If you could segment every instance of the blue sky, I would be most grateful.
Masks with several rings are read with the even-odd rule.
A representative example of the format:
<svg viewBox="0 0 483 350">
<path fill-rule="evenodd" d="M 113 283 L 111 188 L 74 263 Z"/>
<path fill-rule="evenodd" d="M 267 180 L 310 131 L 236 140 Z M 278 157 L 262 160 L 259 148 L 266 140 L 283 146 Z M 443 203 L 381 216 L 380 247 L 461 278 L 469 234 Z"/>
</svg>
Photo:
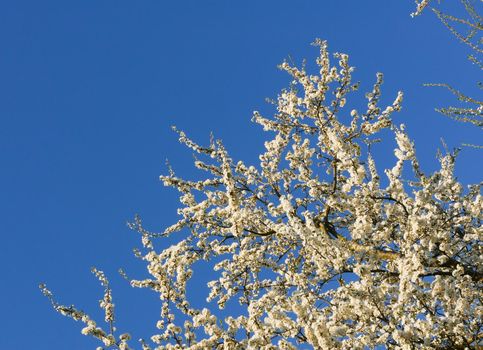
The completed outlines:
<svg viewBox="0 0 483 350">
<path fill-rule="evenodd" d="M 424 82 L 448 82 L 469 92 L 476 92 L 475 81 L 480 71 L 466 61 L 466 48 L 456 41 L 430 12 L 416 19 L 409 18 L 415 2 L 382 0 L 362 1 L 325 0 L 210 1 L 17 0 L 0 2 L 0 161 L 2 165 L 0 206 L 2 234 L 0 308 L 1 349 L 78 349 L 95 348 L 96 343 L 80 334 L 80 325 L 53 312 L 38 290 L 38 282 L 45 281 L 62 303 L 73 303 L 94 315 L 99 315 L 96 304 L 103 291 L 89 271 L 93 264 L 111 276 L 118 310 L 120 331 L 133 329 L 135 338 L 149 336 L 158 313 L 157 296 L 146 291 L 132 289 L 115 273 L 119 267 L 140 275 L 143 266 L 131 255 L 132 248 L 139 246 L 138 236 L 126 227 L 126 222 L 139 212 L 148 228 L 157 231 L 174 222 L 177 204 L 176 194 L 162 186 L 157 176 L 166 172 L 165 159 L 181 174 L 190 177 L 192 155 L 180 145 L 170 127 L 173 123 L 201 142 L 207 141 L 211 131 L 224 141 L 234 158 L 255 163 L 265 137 L 259 127 L 250 122 L 252 110 L 271 111 L 264 98 L 274 97 L 290 80 L 275 67 L 290 55 L 297 62 L 314 59 L 318 51 L 309 45 L 316 37 L 327 39 L 331 50 L 348 53 L 356 70 L 355 78 L 362 82 L 361 94 L 370 87 L 378 71 L 385 73 L 384 101 L 391 102 L 399 89 L 405 92 L 404 110 L 396 116 L 415 140 L 423 168 L 429 171 L 436 167 L 435 154 L 442 136 L 451 148 L 464 142 L 479 143 L 479 130 L 454 122 L 434 112 L 434 107 L 450 105 L 454 97 L 442 89 L 421 87 Z M 466 148 L 459 156 L 457 174 L 463 183 L 480 182 L 480 151 Z M 388 163 L 394 159 L 391 147 L 381 147 L 381 154 Z"/>
</svg>

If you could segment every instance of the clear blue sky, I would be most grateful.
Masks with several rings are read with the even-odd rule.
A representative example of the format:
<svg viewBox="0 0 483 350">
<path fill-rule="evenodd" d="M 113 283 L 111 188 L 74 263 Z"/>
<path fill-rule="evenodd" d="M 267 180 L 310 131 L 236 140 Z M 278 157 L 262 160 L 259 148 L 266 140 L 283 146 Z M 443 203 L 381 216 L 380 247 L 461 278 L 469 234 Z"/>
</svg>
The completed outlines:
<svg viewBox="0 0 483 350">
<path fill-rule="evenodd" d="M 143 267 L 131 255 L 131 248 L 139 246 L 139 237 L 125 226 L 135 213 L 141 214 L 148 229 L 159 230 L 175 221 L 176 194 L 164 188 L 158 179 L 167 157 L 179 174 L 190 175 L 192 156 L 177 141 L 169 126 L 175 124 L 199 141 L 207 141 L 210 131 L 223 140 L 235 158 L 255 163 L 265 135 L 250 121 L 252 110 L 271 111 L 263 99 L 275 96 L 290 79 L 275 67 L 290 55 L 298 62 L 303 58 L 313 60 L 318 52 L 309 45 L 316 37 L 327 39 L 331 50 L 348 53 L 357 69 L 355 78 L 362 81 L 362 90 L 370 87 L 378 70 L 385 74 L 384 97 L 390 103 L 399 89 L 406 91 L 404 110 L 395 118 L 407 124 L 408 132 L 414 139 L 424 169 L 431 170 L 436 167 L 435 154 L 442 136 L 450 147 L 466 142 L 479 143 L 479 130 L 449 120 L 432 111 L 435 106 L 445 106 L 454 100 L 445 90 L 422 88 L 423 82 L 447 82 L 471 92 L 477 91 L 474 84 L 480 71 L 465 60 L 467 52 L 429 12 L 420 18 L 410 19 L 414 4 L 413 0 L 223 1 L 29 0 L 0 2 L 0 142 L 1 288 L 0 349 L 93 349 L 96 343 L 80 334 L 80 325 L 53 312 L 38 290 L 38 282 L 45 281 L 62 303 L 72 303 L 98 316 L 96 303 L 103 292 L 89 271 L 93 264 L 107 272 L 113 283 L 121 330 L 134 330 L 134 338 L 150 336 L 153 324 L 143 325 L 139 319 L 153 320 L 158 316 L 157 296 L 146 291 L 132 289 L 115 273 L 120 266 L 139 276 Z M 466 148 L 460 155 L 457 170 L 458 177 L 465 183 L 480 181 L 481 151 Z M 381 152 L 389 163 L 394 159 L 390 146 Z"/>
</svg>

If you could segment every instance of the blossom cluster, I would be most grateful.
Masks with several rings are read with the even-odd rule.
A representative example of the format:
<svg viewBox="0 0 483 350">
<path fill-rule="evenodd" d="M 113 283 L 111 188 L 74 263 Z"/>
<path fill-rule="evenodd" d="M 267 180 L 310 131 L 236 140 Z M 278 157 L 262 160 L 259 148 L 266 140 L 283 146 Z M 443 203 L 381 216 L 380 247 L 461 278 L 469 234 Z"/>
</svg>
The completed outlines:
<svg viewBox="0 0 483 350">
<path fill-rule="evenodd" d="M 411 14 L 412 17 L 420 15 L 424 10 L 425 8 L 429 6 L 431 0 L 419 0 L 421 1 L 415 0 L 416 6 L 416 11 L 412 13 Z"/>
</svg>

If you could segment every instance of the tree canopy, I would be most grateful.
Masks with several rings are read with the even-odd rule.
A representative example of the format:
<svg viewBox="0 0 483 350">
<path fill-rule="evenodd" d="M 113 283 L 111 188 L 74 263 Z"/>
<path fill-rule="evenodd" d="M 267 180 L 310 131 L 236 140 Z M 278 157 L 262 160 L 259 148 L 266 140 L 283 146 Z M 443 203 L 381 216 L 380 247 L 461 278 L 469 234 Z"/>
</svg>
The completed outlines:
<svg viewBox="0 0 483 350">
<path fill-rule="evenodd" d="M 457 150 L 439 154 L 440 168 L 428 174 L 419 166 L 415 146 L 402 124 L 395 123 L 392 116 L 402 108 L 403 93 L 399 92 L 388 106 L 380 104 L 383 74 L 377 73 L 373 89 L 364 95 L 368 101 L 360 107 L 350 99 L 358 93 L 359 84 L 352 79 L 353 69 L 346 54 L 337 53 L 330 55 L 325 41 L 317 40 L 314 45 L 319 49 L 315 71 L 285 62 L 279 66 L 291 76 L 290 86 L 280 92 L 274 104 L 275 114 L 269 118 L 255 111 L 252 119 L 266 131 L 267 140 L 258 165 L 233 160 L 222 142 L 212 137 L 208 145 L 200 145 L 178 130 L 179 140 L 195 153 L 195 168 L 207 172 L 203 180 L 191 180 L 180 177 L 172 170 L 160 177 L 164 184 L 180 191 L 179 220 L 160 234 L 149 232 L 138 217 L 130 226 L 141 234 L 142 246 L 135 254 L 146 263 L 150 277 L 145 279 L 128 278 L 132 287 L 147 288 L 159 294 L 162 304 L 157 334 L 140 342 L 143 349 L 362 349 L 383 346 L 389 349 L 476 349 L 481 346 L 482 324 L 481 216 L 482 202 L 479 184 L 464 187 L 453 175 Z M 57 303 L 45 285 L 40 287 L 58 312 L 86 324 L 81 333 L 97 337 L 106 348 L 129 349 L 130 334 L 117 334 L 114 322 L 114 307 L 109 282 L 101 271 L 93 269 L 106 291 L 100 305 L 104 310 L 108 328 L 103 328 L 81 310 Z M 215 271 L 207 289 L 206 307 L 193 306 L 187 294 L 192 276 L 200 263 Z M 376 147 L 390 147 L 395 144 L 393 166 L 381 172 L 371 151 Z M 167 239 L 176 242 L 159 250 L 156 245 Z"/>
</svg>

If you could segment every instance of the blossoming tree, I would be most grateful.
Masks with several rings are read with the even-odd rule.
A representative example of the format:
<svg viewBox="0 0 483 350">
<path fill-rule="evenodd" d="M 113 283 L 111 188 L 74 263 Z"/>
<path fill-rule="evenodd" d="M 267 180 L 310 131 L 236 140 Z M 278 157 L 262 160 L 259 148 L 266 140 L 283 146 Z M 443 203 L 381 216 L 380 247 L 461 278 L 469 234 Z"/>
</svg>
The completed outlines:
<svg viewBox="0 0 483 350">
<path fill-rule="evenodd" d="M 290 87 L 279 94 L 274 117 L 268 118 L 255 111 L 253 120 L 264 128 L 269 138 L 256 166 L 233 160 L 221 142 L 213 139 L 208 146 L 199 145 L 180 130 L 178 139 L 198 155 L 194 166 L 206 172 L 205 180 L 192 181 L 178 177 L 173 171 L 161 178 L 165 185 L 173 187 L 180 192 L 179 221 L 158 235 L 144 229 L 138 217 L 131 225 L 142 235 L 142 248 L 135 254 L 146 263 L 151 277 L 143 280 L 130 279 L 132 287 L 147 288 L 159 294 L 162 301 L 158 332 L 140 344 L 143 349 L 364 349 L 381 346 L 390 349 L 476 349 L 482 346 L 482 269 L 481 223 L 482 201 L 478 184 L 464 188 L 453 176 L 455 153 L 440 155 L 440 170 L 428 175 L 419 166 L 414 145 L 403 127 L 392 122 L 392 115 L 401 109 L 403 95 L 399 92 L 391 105 L 380 107 L 382 74 L 378 74 L 372 91 L 366 94 L 367 106 L 349 110 L 347 99 L 358 90 L 347 55 L 336 53 L 334 63 L 324 41 L 315 41 L 320 50 L 317 75 L 284 62 L 280 67 L 292 76 Z M 105 311 L 106 328 L 101 327 L 87 315 L 74 307 L 58 304 L 44 284 L 40 287 L 58 312 L 86 324 L 81 333 L 98 338 L 103 345 L 98 349 L 129 349 L 130 335 L 116 333 L 111 290 L 104 273 L 93 269 L 106 291 L 100 305 Z M 214 271 L 206 290 L 208 308 L 194 306 L 187 296 L 195 264 L 209 265 Z M 371 152 L 374 143 L 393 134 L 396 142 L 395 165 L 381 173 Z M 169 237 L 177 242 L 160 250 L 155 249 L 154 240 Z M 226 307 L 224 317 L 217 311 Z"/>
</svg>

